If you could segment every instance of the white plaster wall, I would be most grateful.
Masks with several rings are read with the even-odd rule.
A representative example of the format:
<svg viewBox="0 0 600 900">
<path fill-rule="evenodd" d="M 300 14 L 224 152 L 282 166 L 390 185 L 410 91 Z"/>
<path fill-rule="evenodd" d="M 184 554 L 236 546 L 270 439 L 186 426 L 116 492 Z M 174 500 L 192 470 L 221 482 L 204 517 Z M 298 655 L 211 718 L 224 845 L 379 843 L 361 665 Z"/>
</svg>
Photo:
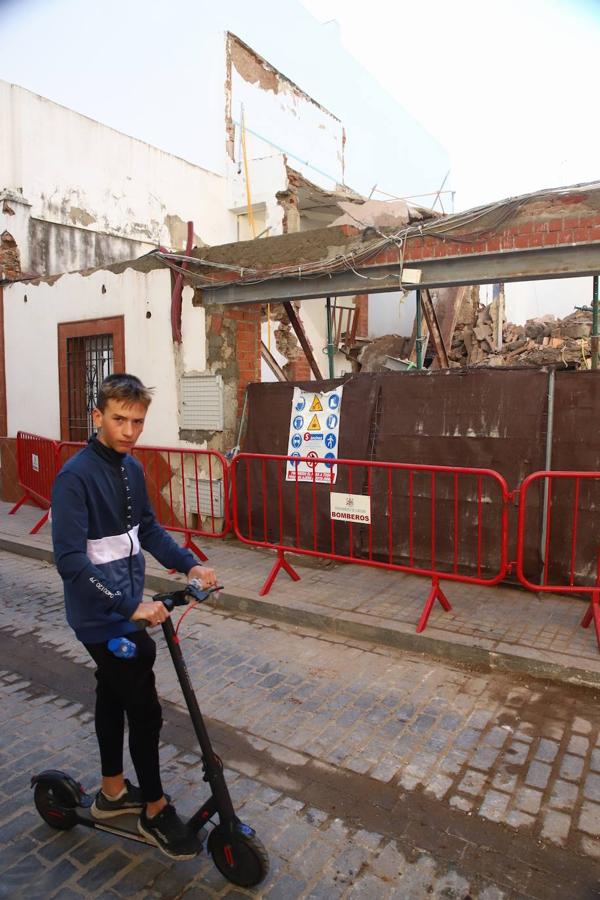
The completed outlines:
<svg viewBox="0 0 600 900">
<path fill-rule="evenodd" d="M 182 222 L 194 221 L 196 235 L 208 244 L 226 243 L 235 237 L 235 221 L 227 209 L 227 186 L 225 178 L 126 135 L 17 86 L 0 80 L 0 187 L 19 192 L 31 203 L 31 216 L 42 220 L 156 244 L 182 246 Z"/>
<path fill-rule="evenodd" d="M 260 218 L 261 228 L 256 231 L 258 235 L 263 228 L 269 228 L 268 237 L 282 233 L 283 209 L 276 199 L 276 194 L 289 188 L 283 155 L 275 154 L 265 158 L 248 160 L 248 169 L 252 206 L 256 218 Z M 235 215 L 247 211 L 248 200 L 244 167 L 229 160 L 228 168 L 229 198 L 229 207 Z"/>
<path fill-rule="evenodd" d="M 303 301 L 300 308 L 300 317 L 321 373 L 324 378 L 329 378 L 329 358 L 326 352 L 327 344 L 327 323 L 326 300 L 322 297 Z M 334 378 L 352 370 L 352 366 L 343 354 L 336 352 L 334 356 Z"/>
<path fill-rule="evenodd" d="M 206 338 L 205 309 L 201 307 L 194 307 L 192 303 L 194 293 L 191 287 L 187 286 L 183 288 L 182 299 L 182 349 L 184 374 L 197 374 L 206 371 Z"/>
<path fill-rule="evenodd" d="M 403 336 L 411 336 L 416 309 L 416 293 L 412 290 L 407 296 L 401 292 L 396 291 L 368 295 L 368 337 L 373 339 L 390 334 L 397 334 Z"/>
<path fill-rule="evenodd" d="M 4 288 L 4 298 L 8 435 L 13 436 L 21 429 L 55 438 L 60 437 L 60 425 L 57 323 L 124 315 L 126 369 L 156 389 L 141 443 L 178 446 L 178 420 L 177 379 L 170 325 L 170 273 L 162 268 L 145 274 L 128 268 L 120 275 L 99 271 L 86 277 L 77 273 L 60 277 L 52 284 L 16 283 Z M 183 307 L 184 366 L 197 371 L 205 369 L 204 342 L 204 309 L 191 306 L 191 291 L 185 290 Z"/>
<path fill-rule="evenodd" d="M 580 277 L 505 284 L 505 304 L 507 321 L 522 325 L 528 319 L 551 313 L 558 318 L 564 318 L 575 310 L 576 306 L 591 306 L 593 282 L 592 277 Z"/>
<path fill-rule="evenodd" d="M 274 334 L 279 324 L 277 321 L 272 321 L 270 326 L 271 330 L 270 339 L 270 351 L 275 360 L 282 368 L 287 364 L 288 360 L 277 349 Z M 261 382 L 273 382 L 278 381 L 276 376 L 261 355 Z M 266 321 L 261 323 L 261 338 L 265 346 L 269 347 L 269 325 Z"/>
<path fill-rule="evenodd" d="M 307 97 L 294 90 L 284 79 L 278 79 L 279 89 L 277 93 L 246 81 L 232 65 L 231 89 L 231 115 L 235 125 L 235 158 L 239 158 L 241 107 L 244 109 L 247 155 L 252 159 L 265 157 L 281 151 L 288 154 L 292 166 L 311 181 L 329 190 L 344 179 L 344 148 L 342 123 L 334 116 Z"/>
</svg>

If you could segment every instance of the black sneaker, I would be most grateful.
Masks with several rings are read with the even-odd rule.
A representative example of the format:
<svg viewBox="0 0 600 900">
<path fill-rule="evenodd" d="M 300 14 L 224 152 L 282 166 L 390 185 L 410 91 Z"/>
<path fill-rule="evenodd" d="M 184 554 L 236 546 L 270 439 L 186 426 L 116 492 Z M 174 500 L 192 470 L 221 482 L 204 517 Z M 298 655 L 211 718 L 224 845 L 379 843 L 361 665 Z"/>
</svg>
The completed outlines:
<svg viewBox="0 0 600 900">
<path fill-rule="evenodd" d="M 202 842 L 200 838 L 188 829 L 177 814 L 173 805 L 167 804 L 155 817 L 148 818 L 145 809 L 141 812 L 138 822 L 138 832 L 156 846 L 169 857 L 176 860 L 185 860 L 194 858 L 202 849 Z"/>
<path fill-rule="evenodd" d="M 117 816 L 128 814 L 139 814 L 144 808 L 144 803 L 141 790 L 138 786 L 133 785 L 128 779 L 125 779 L 126 791 L 117 799 L 110 799 L 100 790 L 97 794 L 91 809 L 92 816 L 97 819 L 106 819 Z"/>
</svg>

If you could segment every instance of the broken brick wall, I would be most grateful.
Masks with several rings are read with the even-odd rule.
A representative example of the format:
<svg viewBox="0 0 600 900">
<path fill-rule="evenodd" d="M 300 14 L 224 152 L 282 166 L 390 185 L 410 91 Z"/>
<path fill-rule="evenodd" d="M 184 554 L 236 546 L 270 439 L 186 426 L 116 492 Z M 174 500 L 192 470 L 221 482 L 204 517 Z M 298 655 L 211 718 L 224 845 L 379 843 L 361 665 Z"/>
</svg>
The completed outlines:
<svg viewBox="0 0 600 900">
<path fill-rule="evenodd" d="M 222 375 L 224 383 L 224 431 L 219 436 L 220 450 L 235 446 L 248 383 L 260 382 L 261 376 L 261 305 L 241 306 L 213 306 L 206 310 L 207 371 Z M 210 447 L 215 444 L 214 436 L 208 436 Z"/>
<path fill-rule="evenodd" d="M 5 279 L 16 280 L 21 277 L 21 266 L 19 249 L 15 240 L 11 233 L 6 230 L 0 235 L 0 279 L 5 278 Z"/>
</svg>

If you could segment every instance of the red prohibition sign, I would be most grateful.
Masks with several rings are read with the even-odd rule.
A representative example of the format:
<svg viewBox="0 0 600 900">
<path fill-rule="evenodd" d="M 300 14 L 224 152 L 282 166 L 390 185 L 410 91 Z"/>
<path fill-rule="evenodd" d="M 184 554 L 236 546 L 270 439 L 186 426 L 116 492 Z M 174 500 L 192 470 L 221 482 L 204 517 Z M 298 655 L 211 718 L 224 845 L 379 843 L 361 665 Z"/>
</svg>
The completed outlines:
<svg viewBox="0 0 600 900">
<path fill-rule="evenodd" d="M 306 461 L 306 465 L 310 467 L 310 468 L 314 468 L 317 464 L 314 460 L 318 459 L 318 455 L 315 451 L 311 451 L 307 454 Z"/>
</svg>

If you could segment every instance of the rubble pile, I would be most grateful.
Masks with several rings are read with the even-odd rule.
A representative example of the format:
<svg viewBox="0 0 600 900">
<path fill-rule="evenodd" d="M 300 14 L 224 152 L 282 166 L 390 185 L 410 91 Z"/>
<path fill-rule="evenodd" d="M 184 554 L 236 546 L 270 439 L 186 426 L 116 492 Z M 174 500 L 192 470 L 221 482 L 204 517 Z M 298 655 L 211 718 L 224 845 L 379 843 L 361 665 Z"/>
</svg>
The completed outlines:
<svg viewBox="0 0 600 900">
<path fill-rule="evenodd" d="M 590 367 L 590 338 L 592 327 L 592 311 L 576 310 L 564 319 L 558 319 L 551 314 L 528 320 L 524 325 L 503 322 L 501 348 L 497 347 L 497 330 L 494 319 L 497 307 L 492 304 L 478 307 L 470 324 L 463 320 L 468 317 L 468 309 L 461 310 L 448 358 L 461 366 L 520 366 L 563 365 L 568 368 L 585 369 Z"/>
</svg>

